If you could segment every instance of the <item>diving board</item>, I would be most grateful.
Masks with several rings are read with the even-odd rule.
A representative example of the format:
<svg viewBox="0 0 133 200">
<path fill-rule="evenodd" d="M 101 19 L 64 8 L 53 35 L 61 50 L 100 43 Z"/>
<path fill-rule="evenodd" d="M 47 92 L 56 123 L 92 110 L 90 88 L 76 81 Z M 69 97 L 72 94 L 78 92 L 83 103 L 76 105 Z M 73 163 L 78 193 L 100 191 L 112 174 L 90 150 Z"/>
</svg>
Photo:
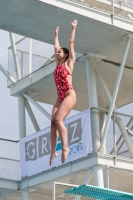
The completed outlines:
<svg viewBox="0 0 133 200">
<path fill-rule="evenodd" d="M 115 200 L 119 199 L 122 200 L 128 200 L 133 199 L 133 194 L 120 191 L 104 188 L 94 186 L 90 185 L 82 185 L 78 187 L 77 187 L 67 190 L 64 191 L 65 194 L 69 194 L 83 196 L 89 198 L 94 198 L 102 200 L 108 200 L 106 199 L 110 200 L 108 199 Z"/>
</svg>

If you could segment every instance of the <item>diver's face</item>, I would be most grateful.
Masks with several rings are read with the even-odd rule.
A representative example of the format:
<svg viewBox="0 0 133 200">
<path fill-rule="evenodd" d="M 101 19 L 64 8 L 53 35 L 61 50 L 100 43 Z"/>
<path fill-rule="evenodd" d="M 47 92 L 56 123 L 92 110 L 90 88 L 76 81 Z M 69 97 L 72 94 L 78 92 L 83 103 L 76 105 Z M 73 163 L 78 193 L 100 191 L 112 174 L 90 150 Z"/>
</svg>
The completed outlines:
<svg viewBox="0 0 133 200">
<path fill-rule="evenodd" d="M 56 56 L 58 60 L 59 60 L 63 59 L 67 57 L 67 54 L 64 53 L 63 49 L 59 48 L 61 49 L 58 49 L 57 53 L 56 51 Z"/>
</svg>

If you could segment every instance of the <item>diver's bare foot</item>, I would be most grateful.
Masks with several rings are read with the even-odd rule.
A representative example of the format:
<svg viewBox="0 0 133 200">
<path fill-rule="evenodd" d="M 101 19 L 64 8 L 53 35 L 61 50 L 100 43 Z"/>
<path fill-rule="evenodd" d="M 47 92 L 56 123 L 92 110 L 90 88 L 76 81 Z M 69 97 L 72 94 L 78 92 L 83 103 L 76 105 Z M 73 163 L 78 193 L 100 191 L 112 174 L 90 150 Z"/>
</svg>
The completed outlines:
<svg viewBox="0 0 133 200">
<path fill-rule="evenodd" d="M 70 151 L 67 147 L 66 149 L 62 149 L 62 154 L 61 159 L 62 163 L 64 163 L 68 155 L 68 154 Z"/>
<path fill-rule="evenodd" d="M 58 156 L 59 155 L 55 152 L 53 153 L 51 153 L 50 158 L 49 165 L 52 166 L 54 158 Z"/>
</svg>

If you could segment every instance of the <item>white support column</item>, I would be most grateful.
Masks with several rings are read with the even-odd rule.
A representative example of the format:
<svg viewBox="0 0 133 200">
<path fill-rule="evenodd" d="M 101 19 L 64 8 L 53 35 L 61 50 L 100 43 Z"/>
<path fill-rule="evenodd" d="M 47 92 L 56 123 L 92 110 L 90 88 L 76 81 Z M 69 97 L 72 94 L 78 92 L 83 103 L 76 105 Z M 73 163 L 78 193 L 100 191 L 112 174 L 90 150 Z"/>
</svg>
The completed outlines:
<svg viewBox="0 0 133 200">
<path fill-rule="evenodd" d="M 97 98 L 96 84 L 95 75 L 95 61 L 93 57 L 88 57 L 86 60 L 86 65 L 87 77 L 88 91 L 88 95 L 90 109 L 92 107 L 98 107 Z M 93 148 L 94 152 L 97 152 L 100 146 L 100 139 L 99 122 L 99 118 L 98 111 L 96 110 L 92 110 L 91 113 L 91 124 L 92 132 Z"/>
<path fill-rule="evenodd" d="M 95 185 L 100 187 L 104 188 L 103 174 L 103 170 L 101 166 L 97 165 L 98 166 L 94 166 L 94 177 Z"/>
<path fill-rule="evenodd" d="M 125 128 L 129 135 L 133 137 L 133 131 L 132 131 L 126 127 Z"/>
<path fill-rule="evenodd" d="M 120 130 L 126 144 L 131 156 L 132 159 L 133 157 L 133 146 L 131 140 L 128 135 L 126 131 L 122 121 L 120 117 L 117 115 L 116 116 L 116 122 Z"/>
<path fill-rule="evenodd" d="M 111 0 L 111 7 L 112 11 L 111 16 L 112 24 L 114 24 L 114 0 Z"/>
<path fill-rule="evenodd" d="M 109 188 L 109 168 L 106 164 L 105 169 L 105 187 L 108 188 Z"/>
<path fill-rule="evenodd" d="M 94 170 L 95 169 L 91 168 L 83 182 L 82 185 L 87 184 L 88 184 L 88 183 L 90 180 L 93 174 Z M 79 200 L 81 196 L 77 196 L 73 199 L 75 200 Z"/>
<path fill-rule="evenodd" d="M 56 200 L 55 197 L 55 182 L 53 182 L 52 187 L 52 200 Z"/>
<path fill-rule="evenodd" d="M 26 136 L 26 127 L 25 112 L 25 101 L 24 97 L 20 95 L 19 97 L 18 95 L 18 109 L 19 123 L 19 138 L 27 137 Z"/>
<path fill-rule="evenodd" d="M 9 32 L 10 39 L 11 43 L 11 45 L 13 56 L 15 66 L 16 70 L 17 78 L 18 80 L 22 78 L 21 77 L 19 66 L 18 58 L 17 57 L 15 45 L 13 33 Z"/>
<path fill-rule="evenodd" d="M 93 107 L 98 107 L 97 98 L 96 84 L 95 73 L 96 62 L 93 57 L 90 57 L 86 59 L 86 67 L 87 75 L 88 91 L 88 95 L 90 108 Z M 99 120 L 99 114 L 97 110 L 92 110 L 91 113 L 91 125 L 92 133 L 93 147 L 93 151 L 96 152 L 97 152 L 100 146 L 100 137 Z M 95 166 L 94 169 L 95 185 L 98 186 L 104 187 L 103 182 L 103 170 L 101 166 Z"/>
<path fill-rule="evenodd" d="M 82 184 L 82 185 L 87 184 L 90 180 L 93 174 L 94 170 L 95 169 L 91 168 L 84 180 Z"/>
<path fill-rule="evenodd" d="M 0 69 L 3 74 L 13 83 L 17 81 L 11 76 L 9 74 L 1 64 L 0 65 Z"/>
<path fill-rule="evenodd" d="M 127 55 L 131 40 L 131 37 L 128 37 L 124 53 L 121 64 L 118 75 L 115 86 L 112 98 L 109 109 L 108 115 L 107 117 L 105 129 L 103 135 L 101 142 L 100 150 L 101 152 L 106 138 L 106 137 L 109 126 L 110 121 L 112 113 L 115 103 L 119 87 L 122 75 L 124 68 L 125 63 L 126 61 Z"/>
<path fill-rule="evenodd" d="M 32 110 L 30 105 L 28 101 L 25 99 L 25 103 L 27 111 L 31 120 L 34 127 L 36 131 L 36 132 L 40 131 L 40 129 L 35 117 Z"/>
<path fill-rule="evenodd" d="M 115 157 L 117 154 L 117 147 L 116 144 L 117 146 L 116 142 L 117 144 L 116 139 L 116 128 L 115 130 L 116 117 L 115 116 L 116 114 L 114 112 L 113 119 L 113 132 L 114 146 L 114 153 Z M 116 162 L 116 157 L 115 159 Z M 116 163 L 115 162 L 115 164 L 116 164 Z"/>
<path fill-rule="evenodd" d="M 25 53 L 21 52 L 21 78 L 23 78 L 23 73 L 24 69 L 23 62 L 23 54 Z"/>
<path fill-rule="evenodd" d="M 29 200 L 29 194 L 28 189 L 23 189 L 25 190 L 21 190 L 22 194 L 22 200 Z"/>
<path fill-rule="evenodd" d="M 33 39 L 29 38 L 29 74 L 33 73 L 32 72 L 32 40 Z"/>
<path fill-rule="evenodd" d="M 100 140 L 102 138 L 105 126 L 105 114 L 103 112 L 99 112 L 99 119 L 100 133 Z M 107 154 L 106 153 L 106 142 L 104 142 L 103 149 L 103 153 Z"/>
<path fill-rule="evenodd" d="M 23 94 L 23 96 L 27 99 L 39 110 L 50 120 L 51 120 L 51 115 L 43 108 L 35 101 L 29 96 L 27 94 Z"/>
<path fill-rule="evenodd" d="M 133 20 L 133 16 L 132 18 L 131 14 L 127 14 L 127 15 L 129 18 L 129 19 Z"/>
<path fill-rule="evenodd" d="M 132 158 L 133 158 L 133 147 L 130 139 L 129 138 L 129 137 L 123 125 L 122 121 L 118 115 L 116 113 L 115 115 L 116 123 L 117 123 L 120 129 L 126 143 L 128 149 L 130 153 Z M 112 99 L 108 89 L 103 79 L 99 69 L 98 67 L 94 68 L 96 69 L 96 74 L 100 84 L 101 88 L 102 88 L 107 100 L 109 103 L 110 104 Z M 114 111 L 117 112 L 117 110 L 115 106 L 115 103 L 114 105 Z"/>
</svg>

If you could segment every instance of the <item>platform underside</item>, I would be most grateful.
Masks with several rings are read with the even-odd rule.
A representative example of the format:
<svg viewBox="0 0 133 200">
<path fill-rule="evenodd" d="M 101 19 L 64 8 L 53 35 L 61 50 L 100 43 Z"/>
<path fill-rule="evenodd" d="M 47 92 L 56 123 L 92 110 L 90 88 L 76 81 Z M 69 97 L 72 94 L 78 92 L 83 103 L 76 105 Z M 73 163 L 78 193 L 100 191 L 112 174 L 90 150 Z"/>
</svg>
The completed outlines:
<svg viewBox="0 0 133 200">
<path fill-rule="evenodd" d="M 123 29 L 116 26 L 114 21 L 114 25 L 111 24 L 110 15 L 99 10 L 88 8 L 85 9 L 81 5 L 77 7 L 73 10 L 73 6 L 71 5 L 72 11 L 69 11 L 67 6 L 63 9 L 58 6 L 58 1 L 54 1 L 56 6 L 43 2 L 36 0 L 23 1 L 17 0 L 10 0 L 10 2 L 4 1 L 6 0 L 1 0 L 0 13 L 0 29 L 2 29 L 22 35 L 36 39 L 48 43 L 53 44 L 54 31 L 56 26 L 60 26 L 60 30 L 59 37 L 61 46 L 68 46 L 68 41 L 70 34 L 71 27 L 70 25 L 73 20 L 76 19 L 79 21 L 77 29 L 75 43 L 75 51 L 83 54 L 101 51 L 107 46 L 113 43 L 114 49 L 119 45 L 119 41 L 125 36 L 129 34 L 128 27 L 123 27 Z M 79 7 L 84 9 L 84 11 L 81 16 L 77 11 Z M 114 56 L 118 58 L 112 61 L 118 61 L 120 58 L 120 54 Z M 122 18 L 121 22 L 123 21 L 126 25 L 129 21 Z M 97 19 L 94 19 L 95 12 L 98 12 L 99 16 L 97 15 Z M 107 58 L 110 60 L 115 59 L 112 54 L 110 58 Z M 110 20 L 104 20 L 105 15 Z M 85 16 L 86 9 L 88 12 L 88 16 Z M 133 22 L 130 20 L 130 24 L 132 28 Z M 64 0 L 64 7 L 66 2 Z"/>
<path fill-rule="evenodd" d="M 60 35 L 61 46 L 67 46 L 71 28 L 70 24 L 72 20 L 77 19 L 79 23 L 77 29 L 76 40 L 75 45 L 75 49 L 77 52 L 86 53 L 91 52 L 104 45 L 108 42 L 113 40 L 121 36 L 121 34 L 127 34 L 127 32 L 118 28 L 113 25 L 110 26 L 111 22 L 109 13 L 103 12 L 99 10 L 88 8 L 90 7 L 84 9 L 84 7 L 80 5 L 70 4 L 63 1 L 62 6 L 64 3 L 64 9 L 61 8 L 60 1 L 56 1 L 52 0 L 50 5 L 48 1 L 43 2 L 36 0 L 28 0 L 30 1 L 22 0 L 24 1 L 16 0 L 11 0 L 8 2 L 5 0 L 1 0 L 0 13 L 0 29 L 2 29 L 32 38 L 52 44 L 53 44 L 53 39 L 54 31 L 56 26 L 60 26 Z M 78 8 L 83 8 L 82 14 L 79 15 Z M 94 16 L 97 11 L 99 13 L 96 15 L 97 19 L 96 21 Z M 88 14 L 88 18 L 85 15 L 86 10 Z M 128 31 L 128 28 L 124 27 L 122 28 Z M 107 17 L 107 19 L 104 20 L 104 17 Z M 130 21 L 131 26 L 133 22 Z M 67 10 L 71 8 L 71 11 Z M 94 42 L 93 37 L 95 40 Z"/>
</svg>

